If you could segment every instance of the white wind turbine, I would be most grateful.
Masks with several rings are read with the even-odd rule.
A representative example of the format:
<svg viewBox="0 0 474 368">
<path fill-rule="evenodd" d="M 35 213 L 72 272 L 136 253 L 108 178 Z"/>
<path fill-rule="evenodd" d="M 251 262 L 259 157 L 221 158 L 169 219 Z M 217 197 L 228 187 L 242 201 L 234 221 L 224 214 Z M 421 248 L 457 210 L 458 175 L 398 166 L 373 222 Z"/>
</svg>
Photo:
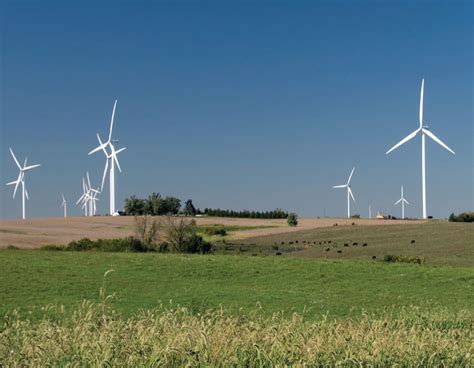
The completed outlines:
<svg viewBox="0 0 474 368">
<path fill-rule="evenodd" d="M 350 182 L 355 169 L 355 167 L 353 167 L 347 182 L 345 185 L 341 185 L 333 186 L 333 188 L 347 188 L 347 217 L 350 218 L 350 197 L 355 203 L 355 199 L 354 197 L 350 186 Z"/>
<path fill-rule="evenodd" d="M 426 166 L 425 162 L 426 157 L 425 148 L 425 136 L 427 136 L 447 150 L 453 154 L 456 153 L 451 149 L 430 131 L 428 130 L 428 126 L 423 126 L 423 106 L 424 84 L 424 79 L 422 79 L 420 98 L 419 119 L 419 128 L 410 134 L 395 145 L 386 152 L 386 156 L 388 154 L 400 146 L 414 138 L 421 131 L 422 143 L 422 192 L 423 214 L 423 218 L 427 219 L 426 198 Z"/>
<path fill-rule="evenodd" d="M 98 147 L 89 152 L 89 156 L 90 155 L 102 149 L 106 157 L 106 163 L 102 180 L 101 191 L 103 191 L 104 184 L 106 175 L 109 169 L 110 200 L 110 215 L 114 216 L 118 214 L 115 209 L 115 164 L 121 173 L 121 168 L 117 158 L 117 154 L 126 149 L 126 146 L 116 151 L 113 144 L 112 133 L 113 128 L 115 111 L 117 102 L 116 99 L 113 108 L 108 139 L 104 144 L 97 132 L 97 136 L 99 143 Z M 111 150 L 109 154 L 106 149 L 107 147 Z"/>
<path fill-rule="evenodd" d="M 399 200 L 395 202 L 395 206 L 401 203 L 402 211 L 402 219 L 405 219 L 405 213 L 404 209 L 405 203 L 408 205 L 410 204 L 404 197 L 403 184 L 401 187 L 401 196 Z"/>
<path fill-rule="evenodd" d="M 63 207 L 64 213 L 64 218 L 67 218 L 67 203 L 63 193 L 61 194 L 62 196 L 62 202 L 61 207 Z"/>
<path fill-rule="evenodd" d="M 22 187 L 22 219 L 26 219 L 25 202 L 25 198 L 29 199 L 28 193 L 25 187 L 25 172 L 34 168 L 41 166 L 42 165 L 38 164 L 27 166 L 27 158 L 25 157 L 23 168 L 19 163 L 11 148 L 9 148 L 12 156 L 19 170 L 19 174 L 17 180 L 8 183 L 5 185 L 15 185 L 13 196 L 15 199 L 16 192 L 19 184 L 21 183 Z"/>
<path fill-rule="evenodd" d="M 89 203 L 91 197 L 89 189 L 88 189 L 86 184 L 84 178 L 82 179 L 83 193 L 78 200 L 77 199 L 76 205 L 80 205 L 78 204 L 82 203 L 82 207 L 85 211 L 85 216 L 89 216 L 89 207 L 88 203 Z"/>
</svg>

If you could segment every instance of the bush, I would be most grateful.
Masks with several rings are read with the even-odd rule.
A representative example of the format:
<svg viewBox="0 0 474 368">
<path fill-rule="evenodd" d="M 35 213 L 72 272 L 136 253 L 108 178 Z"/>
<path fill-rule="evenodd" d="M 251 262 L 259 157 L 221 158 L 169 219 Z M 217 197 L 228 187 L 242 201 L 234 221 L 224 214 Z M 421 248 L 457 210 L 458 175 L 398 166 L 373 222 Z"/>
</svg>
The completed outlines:
<svg viewBox="0 0 474 368">
<path fill-rule="evenodd" d="M 178 253 L 208 253 L 212 250 L 212 245 L 196 234 L 196 228 L 195 221 L 189 221 L 183 217 L 177 218 L 169 216 L 166 220 L 164 227 L 166 238 L 171 250 Z"/>
<path fill-rule="evenodd" d="M 66 246 L 64 250 L 69 251 L 93 251 L 116 252 L 143 252 L 152 251 L 154 250 L 144 245 L 139 239 L 132 237 L 126 237 L 128 238 L 108 239 L 99 239 L 94 241 L 87 238 L 84 238 L 77 241 L 72 241 Z M 59 249 L 50 249 L 48 250 L 61 250 Z"/>
<path fill-rule="evenodd" d="M 226 236 L 227 234 L 226 230 L 224 228 L 220 227 L 208 227 L 203 231 L 208 235 L 213 235 Z"/>
<path fill-rule="evenodd" d="M 297 214 L 293 213 L 290 213 L 287 218 L 287 222 L 289 226 L 293 227 L 297 226 L 298 222 L 297 218 L 298 218 Z"/>
<path fill-rule="evenodd" d="M 393 255 L 385 255 L 383 259 L 384 262 L 394 262 L 405 263 L 424 264 L 425 262 L 425 258 L 423 257 L 409 256 L 397 255 L 399 256 Z"/>
</svg>

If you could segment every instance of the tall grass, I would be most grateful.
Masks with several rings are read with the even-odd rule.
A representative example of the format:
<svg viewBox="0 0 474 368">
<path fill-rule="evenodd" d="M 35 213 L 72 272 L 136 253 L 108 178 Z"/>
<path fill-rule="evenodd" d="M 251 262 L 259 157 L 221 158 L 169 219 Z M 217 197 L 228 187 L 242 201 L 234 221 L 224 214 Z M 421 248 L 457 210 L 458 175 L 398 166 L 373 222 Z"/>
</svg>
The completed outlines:
<svg viewBox="0 0 474 368">
<path fill-rule="evenodd" d="M 407 309 L 403 317 L 388 316 L 381 318 L 366 314 L 356 319 L 333 320 L 323 316 L 316 321 L 306 321 L 303 315 L 295 314 L 289 318 L 277 313 L 270 317 L 264 315 L 258 310 L 246 316 L 234 316 L 223 309 L 209 310 L 194 314 L 185 308 L 170 309 L 163 307 L 151 310 L 145 310 L 132 318 L 124 319 L 108 308 L 104 296 L 101 304 L 86 302 L 72 314 L 66 314 L 58 307 L 56 318 L 45 318 L 38 323 L 21 318 L 15 311 L 6 316 L 0 331 L 0 366 L 12 367 L 27 366 L 203 366 L 220 367 L 327 366 L 356 367 L 360 366 L 441 367 L 466 367 L 474 365 L 473 324 L 472 316 L 461 312 L 455 316 L 442 311 L 426 314 L 415 308 Z"/>
</svg>

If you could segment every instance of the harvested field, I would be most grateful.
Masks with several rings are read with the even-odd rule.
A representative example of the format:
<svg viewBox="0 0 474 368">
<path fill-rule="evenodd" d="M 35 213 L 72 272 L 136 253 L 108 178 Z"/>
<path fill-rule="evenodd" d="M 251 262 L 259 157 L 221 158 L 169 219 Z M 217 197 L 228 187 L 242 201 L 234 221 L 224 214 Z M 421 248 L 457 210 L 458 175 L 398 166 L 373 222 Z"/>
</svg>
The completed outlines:
<svg viewBox="0 0 474 368">
<path fill-rule="evenodd" d="M 86 237 L 91 239 L 108 238 L 118 238 L 133 235 L 134 231 L 134 217 L 107 217 L 81 217 L 59 218 L 44 218 L 21 220 L 0 220 L 0 249 L 11 245 L 22 248 L 35 248 L 45 245 L 64 245 L 73 240 L 78 240 Z M 284 219 L 251 219 L 204 217 L 195 218 L 198 225 L 211 225 L 216 224 L 227 226 L 256 227 L 255 229 L 245 230 L 233 233 L 232 238 L 241 239 L 306 230 L 328 227 L 333 227 L 336 223 L 340 226 L 350 226 L 353 222 L 357 225 L 389 225 L 409 223 L 422 223 L 422 221 L 385 220 L 381 221 L 364 219 L 304 218 L 299 219 L 298 227 L 289 227 Z M 263 229 L 262 226 L 270 226 Z"/>
</svg>

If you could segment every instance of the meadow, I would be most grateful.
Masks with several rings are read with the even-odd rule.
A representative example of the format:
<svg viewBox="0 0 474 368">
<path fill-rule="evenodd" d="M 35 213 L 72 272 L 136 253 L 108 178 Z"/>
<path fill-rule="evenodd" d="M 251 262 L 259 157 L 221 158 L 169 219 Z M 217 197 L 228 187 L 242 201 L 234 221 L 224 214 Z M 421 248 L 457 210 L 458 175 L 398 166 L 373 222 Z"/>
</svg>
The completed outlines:
<svg viewBox="0 0 474 368">
<path fill-rule="evenodd" d="M 206 366 L 361 366 L 469 366 L 474 364 L 474 304 L 472 298 L 474 281 L 472 224 L 451 224 L 440 220 L 421 224 L 336 226 L 241 238 L 232 236 L 250 225 L 226 225 L 226 245 L 232 248 L 207 255 L 20 250 L 0 250 L 0 314 L 4 318 L 0 329 L 0 361 L 9 366 L 79 365 Z M 390 263 L 381 260 L 385 254 L 410 255 L 427 259 L 423 264 Z M 216 225 L 206 224 L 197 230 L 203 233 Z M 257 231 L 274 231 L 278 228 L 262 228 Z M 105 280 L 103 275 L 108 270 L 112 270 Z"/>
</svg>

